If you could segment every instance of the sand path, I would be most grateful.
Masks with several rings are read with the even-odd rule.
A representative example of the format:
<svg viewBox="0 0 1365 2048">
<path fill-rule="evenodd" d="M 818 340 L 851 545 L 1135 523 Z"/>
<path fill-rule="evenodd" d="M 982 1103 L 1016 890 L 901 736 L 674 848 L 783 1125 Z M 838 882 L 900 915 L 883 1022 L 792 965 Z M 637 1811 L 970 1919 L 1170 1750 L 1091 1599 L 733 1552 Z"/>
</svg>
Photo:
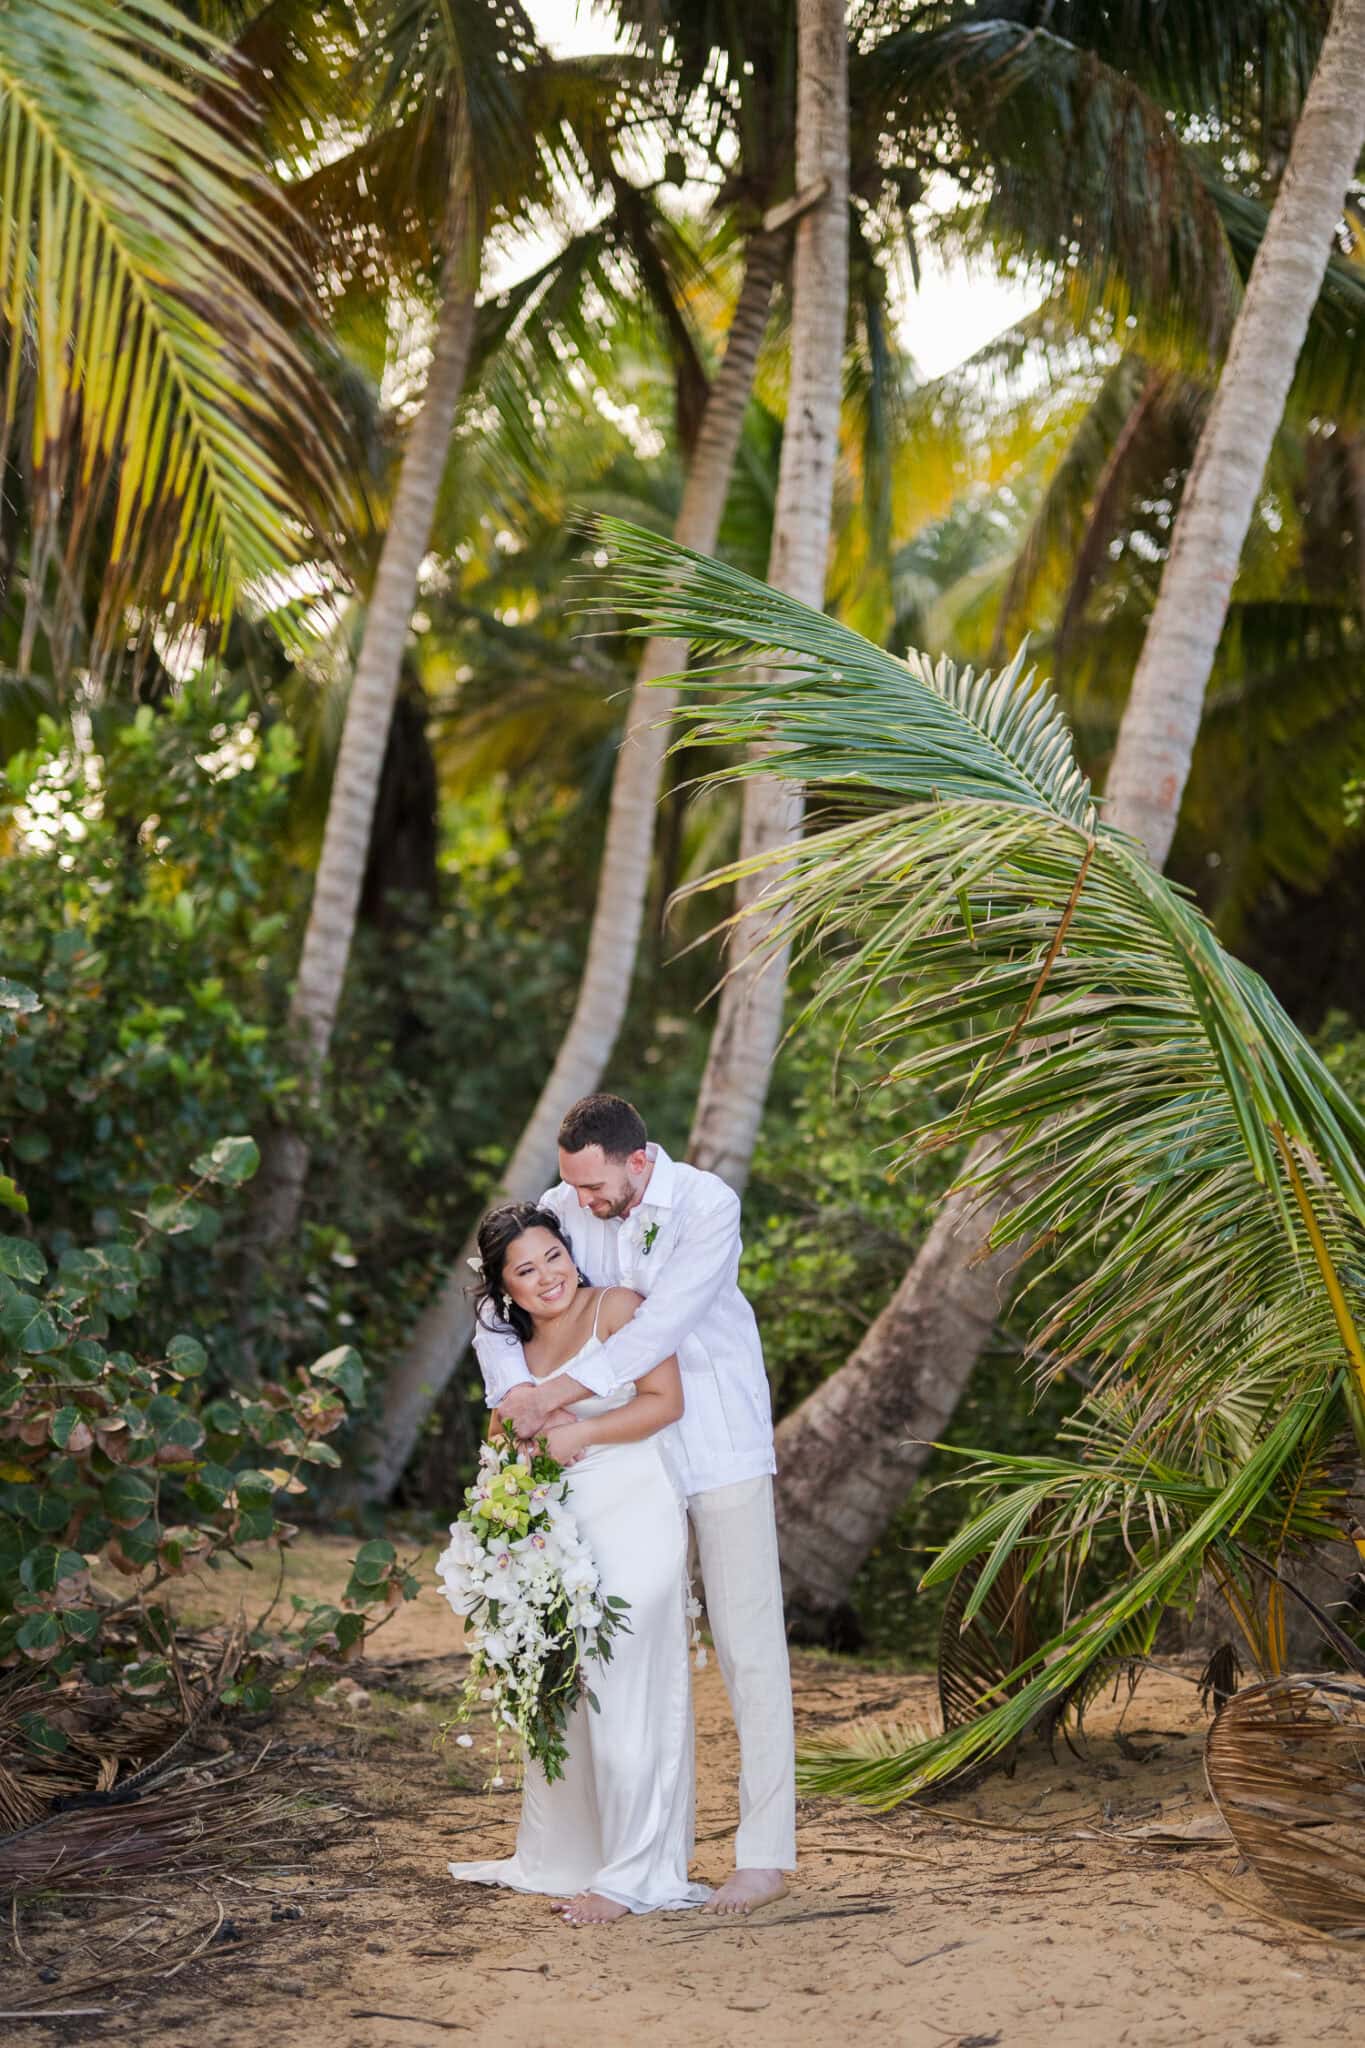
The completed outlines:
<svg viewBox="0 0 1365 2048">
<path fill-rule="evenodd" d="M 835 2048 L 856 2042 L 919 2048 L 1086 2048 L 1129 2043 L 1151 2048 L 1260 2048 L 1365 2039 L 1365 1949 L 1297 1934 L 1265 1916 L 1266 1899 L 1230 1848 L 1138 1849 L 1121 1831 L 1155 1823 L 1179 1829 L 1210 1814 L 1200 1765 L 1205 1722 L 1192 1684 L 1179 1676 L 1148 1676 L 1131 1702 L 1103 1700 L 1092 1712 L 1083 1758 L 1030 1751 L 1011 1780 L 997 1776 L 951 1803 L 952 1819 L 905 1808 L 884 1817 L 822 1799 L 802 1805 L 800 1872 L 789 1898 L 746 1924 L 722 1923 L 697 1913 L 627 1920 L 609 1929 L 568 1931 L 537 1900 L 453 1885 L 445 1861 L 507 1852 L 516 1822 L 517 1794 L 480 1791 L 468 1782 L 470 1753 L 434 1744 L 461 1674 L 454 1622 L 432 1591 L 377 1640 L 374 1669 L 357 1671 L 369 1702 L 296 1703 L 274 1730 L 288 1784 L 348 1817 L 334 1840 L 273 1889 L 302 1909 L 298 1920 L 272 1922 L 266 1898 L 239 1892 L 240 1952 L 214 1952 L 154 1997 L 80 2026 L 71 2039 L 135 2040 L 141 2048 L 464 2048 L 610 2048 L 642 2041 L 664 2048 Z M 930 1680 L 802 1655 L 794 1661 L 799 1725 L 808 1736 L 864 1719 L 929 1714 Z M 725 1874 L 735 1813 L 736 1749 L 723 1687 L 713 1661 L 696 1682 L 700 1778 L 697 1873 L 715 1882 Z M 294 1580 L 312 1592 L 336 1584 L 345 1546 L 313 1541 L 301 1549 Z"/>
</svg>

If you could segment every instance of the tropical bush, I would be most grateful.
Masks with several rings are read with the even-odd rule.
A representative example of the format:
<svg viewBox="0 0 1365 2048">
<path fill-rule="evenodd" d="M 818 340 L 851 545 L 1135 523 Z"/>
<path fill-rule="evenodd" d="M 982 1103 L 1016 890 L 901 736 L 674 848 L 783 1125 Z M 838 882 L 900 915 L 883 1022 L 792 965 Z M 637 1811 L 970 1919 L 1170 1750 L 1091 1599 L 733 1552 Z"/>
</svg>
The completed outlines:
<svg viewBox="0 0 1365 2048">
<path fill-rule="evenodd" d="M 32 1226 L 56 1251 L 109 1237 L 122 1210 L 142 1209 L 224 1130 L 263 1130 L 293 1081 L 269 1031 L 280 934 L 289 925 L 272 851 L 281 835 L 296 751 L 287 725 L 263 726 L 249 707 L 193 690 L 109 727 L 83 748 L 55 720 L 43 719 L 32 746 L 8 759 L 0 802 L 0 926 L 5 936 L 5 972 L 34 989 L 40 1001 L 0 1070 L 0 1122 L 26 1180 Z M 190 1226 L 163 1240 L 157 1274 L 143 1277 L 140 1312 L 145 1342 L 161 1345 L 185 1325 L 229 1335 L 220 1210 L 205 1205 Z"/>
<path fill-rule="evenodd" d="M 171 1245 L 205 1239 L 205 1220 L 250 1179 L 259 1155 L 249 1137 L 227 1135 L 191 1163 L 188 1180 L 155 1188 L 141 1210 L 103 1211 L 90 1242 L 62 1233 L 60 1250 L 33 1230 L 21 1180 L 7 1171 L 0 1190 L 10 1226 L 0 1243 L 0 1668 L 35 1667 L 55 1685 L 75 1675 L 144 1699 L 172 1691 L 171 1620 L 155 1595 L 165 1583 L 254 1546 L 287 1544 L 295 1530 L 279 1510 L 306 1496 L 315 1475 L 341 1462 L 329 1439 L 365 1397 L 365 1370 L 352 1347 L 338 1346 L 303 1369 L 248 1388 L 213 1388 L 209 1352 L 188 1331 L 149 1344 L 140 1312 Z M 373 1610 L 418 1590 L 389 1543 L 375 1541 L 357 1555 L 343 1606 L 307 1607 L 295 1630 L 301 1652 L 346 1656 L 359 1651 Z M 35 992 L 0 981 L 0 1060 L 26 1068 L 25 1028 L 40 1014 Z M 222 1696 L 231 1704 L 260 1705 L 268 1696 L 265 1667 L 255 1655 Z M 35 1709 L 24 1724 L 32 1742 L 61 1748 L 61 1728 Z"/>
</svg>

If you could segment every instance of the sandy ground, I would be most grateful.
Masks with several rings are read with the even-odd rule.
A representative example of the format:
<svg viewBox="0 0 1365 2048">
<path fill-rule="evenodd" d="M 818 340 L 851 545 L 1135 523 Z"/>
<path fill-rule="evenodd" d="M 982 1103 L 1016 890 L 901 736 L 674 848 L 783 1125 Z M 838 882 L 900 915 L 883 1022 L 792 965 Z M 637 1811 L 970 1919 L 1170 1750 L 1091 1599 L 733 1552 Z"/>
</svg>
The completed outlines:
<svg viewBox="0 0 1365 2048">
<path fill-rule="evenodd" d="M 446 1860 L 507 1853 L 516 1824 L 517 1793 L 479 1790 L 467 1753 L 440 1741 L 461 1676 L 457 1627 L 433 1590 L 392 1622 L 357 1675 L 368 1700 L 300 1701 L 254 1739 L 276 1743 L 264 1767 L 333 1822 L 327 1840 L 292 1869 L 226 1894 L 243 1937 L 235 1948 L 210 1947 L 172 1981 L 81 2018 L 63 2019 L 59 1986 L 43 2023 L 5 2019 L 6 2039 L 135 2042 L 142 2048 L 448 2048 L 611 2048 L 646 2040 L 656 2048 L 841 2048 L 844 2041 L 921 2048 L 1098 2048 L 1098 2044 L 1262 2048 L 1365 2038 L 1365 1944 L 1336 1944 L 1287 1928 L 1229 1846 L 1142 1847 L 1131 1831 L 1157 1823 L 1177 1831 L 1210 1815 L 1200 1764 L 1205 1724 L 1192 1682 L 1177 1674 L 1149 1674 L 1131 1700 L 1101 1701 L 1091 1712 L 1083 1757 L 1028 1751 L 1011 1780 L 998 1775 L 939 1808 L 877 1815 L 825 1799 L 802 1805 L 799 1872 L 789 1897 L 746 1924 L 691 1913 L 626 1920 L 608 1929 L 568 1931 L 537 1900 L 452 1884 Z M 822 1738 L 859 1720 L 931 1716 L 931 1680 L 803 1654 L 794 1663 L 799 1730 Z M 696 1875 L 718 1882 L 726 1873 L 735 1814 L 736 1745 L 715 1661 L 696 1680 L 700 1781 Z M 59 1937 L 39 1916 L 22 1932 L 26 1966 L 9 1950 L 1 2003 L 11 2011 L 40 1990 L 32 1975 Z M 293 1583 L 312 1593 L 339 1586 L 345 1546 L 311 1541 L 298 1552 Z M 187 1603 L 203 1616 L 237 1591 L 219 1581 Z M 272 1902 L 300 1908 L 298 1919 L 272 1919 Z"/>
</svg>

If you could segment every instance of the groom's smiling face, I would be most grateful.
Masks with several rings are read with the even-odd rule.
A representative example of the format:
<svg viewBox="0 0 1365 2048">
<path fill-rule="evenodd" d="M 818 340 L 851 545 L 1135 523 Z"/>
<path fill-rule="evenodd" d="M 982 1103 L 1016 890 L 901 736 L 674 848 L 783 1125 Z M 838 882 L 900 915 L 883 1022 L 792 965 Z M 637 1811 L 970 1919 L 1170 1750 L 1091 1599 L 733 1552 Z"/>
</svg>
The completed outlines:
<svg viewBox="0 0 1365 2048">
<path fill-rule="evenodd" d="M 595 1144 L 573 1153 L 560 1149 L 558 1159 L 562 1179 L 575 1190 L 580 1205 L 602 1220 L 623 1217 L 635 1205 L 648 1178 L 651 1164 L 647 1153 L 641 1149 L 620 1160 L 606 1156 L 601 1146 Z"/>
</svg>

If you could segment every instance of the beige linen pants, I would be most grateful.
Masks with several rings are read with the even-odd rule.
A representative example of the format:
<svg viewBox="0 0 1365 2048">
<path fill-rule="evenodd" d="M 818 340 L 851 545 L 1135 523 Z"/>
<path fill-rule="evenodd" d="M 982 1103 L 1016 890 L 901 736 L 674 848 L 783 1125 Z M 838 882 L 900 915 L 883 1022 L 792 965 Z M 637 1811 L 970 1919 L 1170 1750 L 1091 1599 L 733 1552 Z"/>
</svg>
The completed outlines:
<svg viewBox="0 0 1365 2048">
<path fill-rule="evenodd" d="M 794 1738 L 789 1662 L 782 1603 L 772 1479 L 767 1475 L 692 1495 L 688 1501 L 704 1589 L 706 1613 L 739 1736 L 741 1758 L 740 1821 L 735 1850 L 736 1868 L 793 1870 L 796 1864 Z"/>
</svg>

